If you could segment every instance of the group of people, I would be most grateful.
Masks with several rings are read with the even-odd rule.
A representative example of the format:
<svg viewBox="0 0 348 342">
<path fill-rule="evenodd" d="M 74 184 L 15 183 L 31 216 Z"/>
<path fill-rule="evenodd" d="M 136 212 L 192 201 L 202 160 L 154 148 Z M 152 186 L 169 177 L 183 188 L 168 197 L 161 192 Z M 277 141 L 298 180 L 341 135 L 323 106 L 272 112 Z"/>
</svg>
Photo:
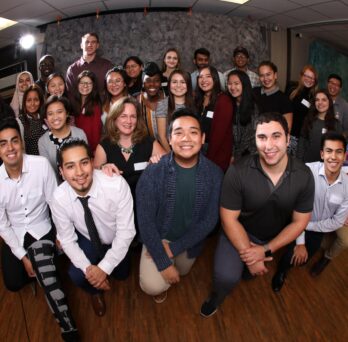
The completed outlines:
<svg viewBox="0 0 348 342">
<path fill-rule="evenodd" d="M 155 62 L 143 63 L 138 56 L 128 57 L 122 67 L 114 67 L 111 62 L 98 56 L 99 39 L 96 33 L 86 33 L 81 40 L 82 57 L 68 68 L 66 77 L 54 71 L 54 58 L 48 54 L 39 61 L 40 78 L 36 83 L 28 71 L 18 74 L 16 89 L 11 105 L 15 113 L 0 121 L 0 157 L 3 163 L 0 170 L 0 234 L 4 241 L 1 260 L 5 287 L 16 292 L 35 277 L 44 289 L 49 304 L 60 326 L 64 341 L 77 341 L 79 337 L 56 270 L 56 248 L 62 249 L 71 262 L 68 272 L 73 282 L 91 295 L 95 315 L 104 316 L 106 308 L 103 293 L 111 287 L 110 277 L 122 280 L 129 276 L 132 240 L 142 243 L 139 280 L 141 289 L 159 303 L 165 301 L 168 289 L 188 273 L 202 250 L 204 241 L 217 225 L 222 225 L 215 254 L 212 291 L 201 307 L 201 316 L 208 317 L 214 314 L 225 298 L 242 278 L 249 278 L 267 273 L 267 262 L 273 259 L 273 253 L 287 246 L 272 281 L 273 291 L 280 291 L 290 268 L 304 263 L 326 242 L 326 252 L 310 272 L 317 276 L 348 244 L 348 228 L 344 225 L 348 215 L 348 177 L 342 169 L 346 154 L 345 134 L 348 129 L 348 104 L 339 96 L 342 83 L 340 75 L 329 75 L 327 90 L 317 90 L 318 74 L 311 65 L 304 66 L 297 85 L 284 94 L 277 84 L 277 67 L 270 61 L 261 62 L 256 73 L 248 69 L 249 55 L 245 47 L 237 47 L 233 53 L 234 68 L 223 74 L 211 65 L 209 51 L 203 48 L 195 50 L 194 60 L 197 70 L 191 74 L 180 69 L 180 54 L 175 48 L 166 50 L 161 70 Z"/>
</svg>

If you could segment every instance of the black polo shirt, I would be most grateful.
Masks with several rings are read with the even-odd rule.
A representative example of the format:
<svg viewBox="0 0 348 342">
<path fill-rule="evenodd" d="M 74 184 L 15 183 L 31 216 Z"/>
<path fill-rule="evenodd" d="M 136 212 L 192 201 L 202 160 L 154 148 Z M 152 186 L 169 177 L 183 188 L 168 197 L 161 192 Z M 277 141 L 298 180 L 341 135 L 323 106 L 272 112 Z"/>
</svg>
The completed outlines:
<svg viewBox="0 0 348 342">
<path fill-rule="evenodd" d="M 290 157 L 285 172 L 275 187 L 271 181 L 262 169 L 258 155 L 245 157 L 234 165 L 230 166 L 225 176 L 222 189 L 221 202 L 221 207 L 231 210 L 241 210 L 239 220 L 247 232 L 259 239 L 265 241 L 272 239 L 292 221 L 292 217 L 293 211 L 304 213 L 311 212 L 313 208 L 314 194 L 314 180 L 310 169 L 300 161 L 295 158 Z"/>
<path fill-rule="evenodd" d="M 292 104 L 288 97 L 281 91 L 277 88 L 270 92 L 263 92 L 261 87 L 255 87 L 253 91 L 257 105 L 258 105 L 259 113 L 272 112 L 277 112 L 283 115 L 283 114 L 292 113 L 293 109 Z"/>
</svg>

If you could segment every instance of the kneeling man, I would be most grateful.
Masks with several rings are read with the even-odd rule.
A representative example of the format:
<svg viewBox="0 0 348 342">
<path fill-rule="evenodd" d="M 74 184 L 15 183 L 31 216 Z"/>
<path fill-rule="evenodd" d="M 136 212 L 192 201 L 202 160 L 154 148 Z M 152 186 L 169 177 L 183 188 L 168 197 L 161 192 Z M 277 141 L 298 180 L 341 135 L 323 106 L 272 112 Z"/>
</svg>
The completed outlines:
<svg viewBox="0 0 348 342">
<path fill-rule="evenodd" d="M 61 145 L 57 159 L 60 171 L 65 181 L 57 189 L 54 194 L 51 207 L 54 222 L 57 228 L 57 235 L 63 249 L 72 262 L 69 270 L 69 274 L 75 284 L 85 290 L 92 295 L 92 304 L 96 315 L 101 316 L 105 314 L 105 305 L 102 291 L 110 289 L 108 274 L 120 280 L 127 278 L 129 274 L 130 261 L 127 255 L 128 250 L 135 233 L 132 196 L 127 182 L 120 176 L 109 177 L 98 170 L 93 170 L 92 154 L 87 144 L 82 139 L 70 138 Z"/>
<path fill-rule="evenodd" d="M 203 240 L 214 228 L 218 219 L 219 196 L 222 179 L 222 171 L 213 163 L 203 156 L 200 152 L 204 139 L 200 122 L 198 117 L 188 109 L 182 108 L 173 113 L 169 129 L 169 142 L 173 151 L 161 159 L 158 164 L 154 164 L 147 167 L 140 178 L 136 190 L 138 223 L 141 240 L 144 244 L 140 264 L 140 285 L 144 292 L 154 297 L 155 302 L 160 303 L 166 299 L 168 287 L 180 281 L 180 276 L 187 274 L 202 249 Z"/>
</svg>

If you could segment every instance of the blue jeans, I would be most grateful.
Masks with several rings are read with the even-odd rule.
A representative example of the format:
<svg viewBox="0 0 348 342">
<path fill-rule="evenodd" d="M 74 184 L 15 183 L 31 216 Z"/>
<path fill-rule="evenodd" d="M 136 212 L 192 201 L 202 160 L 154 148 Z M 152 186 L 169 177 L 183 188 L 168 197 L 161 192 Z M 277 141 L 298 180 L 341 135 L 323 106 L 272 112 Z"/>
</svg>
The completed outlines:
<svg viewBox="0 0 348 342">
<path fill-rule="evenodd" d="M 89 283 L 81 269 L 77 268 L 71 263 L 68 272 L 70 277 L 74 284 L 91 294 L 95 294 L 103 292 L 102 290 L 98 290 Z M 90 240 L 89 240 L 79 233 L 77 231 L 78 239 L 78 246 L 82 249 L 86 256 L 93 265 L 97 265 L 100 260 L 96 253 Z M 130 253 L 129 250 L 125 257 L 120 263 L 113 271 L 113 272 L 109 275 L 118 280 L 125 280 L 129 276 L 130 270 Z M 104 245 L 105 247 L 105 253 L 112 246 L 108 245 Z"/>
</svg>

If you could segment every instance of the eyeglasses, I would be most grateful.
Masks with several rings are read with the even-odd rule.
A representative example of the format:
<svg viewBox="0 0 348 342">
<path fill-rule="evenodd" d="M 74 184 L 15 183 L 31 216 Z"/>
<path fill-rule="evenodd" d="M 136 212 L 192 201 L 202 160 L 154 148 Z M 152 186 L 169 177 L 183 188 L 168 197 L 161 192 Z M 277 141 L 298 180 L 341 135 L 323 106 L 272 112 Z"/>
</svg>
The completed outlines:
<svg viewBox="0 0 348 342">
<path fill-rule="evenodd" d="M 303 77 L 309 80 L 314 81 L 315 81 L 315 77 L 311 77 L 313 76 L 307 74 L 303 74 Z"/>
<path fill-rule="evenodd" d="M 329 81 L 328 84 L 330 84 L 332 86 L 340 88 L 341 87 L 340 83 L 332 82 L 334 81 Z"/>
<path fill-rule="evenodd" d="M 93 85 L 93 82 L 79 82 L 79 85 L 86 87 L 89 87 Z"/>
<path fill-rule="evenodd" d="M 109 80 L 108 79 L 107 84 L 120 84 L 125 82 L 121 79 L 117 79 L 115 80 Z"/>
</svg>

